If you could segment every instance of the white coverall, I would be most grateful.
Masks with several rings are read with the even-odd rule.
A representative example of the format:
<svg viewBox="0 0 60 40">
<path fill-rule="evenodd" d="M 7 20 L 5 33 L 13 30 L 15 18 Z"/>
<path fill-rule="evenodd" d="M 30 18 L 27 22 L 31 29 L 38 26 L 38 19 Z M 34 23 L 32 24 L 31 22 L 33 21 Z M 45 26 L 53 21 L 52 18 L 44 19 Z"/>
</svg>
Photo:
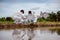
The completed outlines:
<svg viewBox="0 0 60 40">
<path fill-rule="evenodd" d="M 14 23 L 16 23 L 16 24 L 25 22 L 25 18 L 26 18 L 23 13 L 20 12 L 16 14 L 13 16 Z"/>
<path fill-rule="evenodd" d="M 33 22 L 34 24 L 37 20 L 36 16 L 32 14 L 28 14 L 27 19 L 27 21 L 28 19 L 31 24 Z"/>
</svg>

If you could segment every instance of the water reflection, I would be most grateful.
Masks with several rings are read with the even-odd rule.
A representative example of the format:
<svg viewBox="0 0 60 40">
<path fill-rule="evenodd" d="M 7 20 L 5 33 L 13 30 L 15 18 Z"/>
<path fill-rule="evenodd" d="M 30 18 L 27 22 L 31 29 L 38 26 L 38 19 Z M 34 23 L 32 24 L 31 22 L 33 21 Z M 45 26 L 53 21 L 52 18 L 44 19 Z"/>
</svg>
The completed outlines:
<svg viewBox="0 0 60 40">
<path fill-rule="evenodd" d="M 24 36 L 27 35 L 28 39 L 28 40 L 32 40 L 32 39 L 34 36 L 34 30 L 29 28 L 27 30 L 25 29 L 19 29 L 21 30 L 15 29 L 12 34 L 12 35 L 14 39 L 15 40 L 24 40 Z"/>
<path fill-rule="evenodd" d="M 27 32 L 23 29 L 19 29 L 21 30 L 15 29 L 12 34 L 14 40 L 24 40 L 23 36 L 24 37 L 26 33 Z"/>
<path fill-rule="evenodd" d="M 50 29 L 51 33 L 52 33 L 56 32 L 59 36 L 60 34 L 60 29 Z"/>
<path fill-rule="evenodd" d="M 41 30 L 33 29 L 33 30 L 29 28 L 30 29 L 21 29 L 9 30 L 0 30 L 0 40 L 60 40 L 60 29 L 57 30 L 57 29 L 52 30 L 54 29 L 46 30 Z M 57 34 L 58 34 L 58 35 L 57 36 Z"/>
<path fill-rule="evenodd" d="M 30 28 L 29 30 L 28 28 L 27 35 L 29 37 L 28 40 L 32 40 L 35 35 L 34 32 L 34 30 Z"/>
</svg>

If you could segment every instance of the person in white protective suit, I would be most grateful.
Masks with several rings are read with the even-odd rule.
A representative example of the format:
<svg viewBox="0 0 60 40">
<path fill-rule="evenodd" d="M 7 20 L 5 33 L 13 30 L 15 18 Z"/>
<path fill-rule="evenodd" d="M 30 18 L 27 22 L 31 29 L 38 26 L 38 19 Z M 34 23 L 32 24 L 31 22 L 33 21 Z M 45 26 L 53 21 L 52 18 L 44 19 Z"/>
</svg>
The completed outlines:
<svg viewBox="0 0 60 40">
<path fill-rule="evenodd" d="M 19 12 L 15 15 L 13 17 L 14 23 L 18 24 L 19 23 L 25 23 L 26 19 L 25 21 L 26 17 L 24 15 L 24 10 L 20 10 L 20 12 Z"/>
<path fill-rule="evenodd" d="M 35 23 L 37 20 L 36 16 L 34 14 L 33 15 L 31 11 L 28 11 L 27 20 L 31 23 Z"/>
</svg>

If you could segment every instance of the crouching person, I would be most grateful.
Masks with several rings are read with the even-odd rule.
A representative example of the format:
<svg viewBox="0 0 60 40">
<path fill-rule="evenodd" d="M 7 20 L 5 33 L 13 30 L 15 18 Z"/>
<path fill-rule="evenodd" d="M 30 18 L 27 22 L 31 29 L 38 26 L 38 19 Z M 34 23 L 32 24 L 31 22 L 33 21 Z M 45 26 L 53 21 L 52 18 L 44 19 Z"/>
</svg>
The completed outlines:
<svg viewBox="0 0 60 40">
<path fill-rule="evenodd" d="M 20 10 L 20 12 L 19 12 L 15 15 L 13 17 L 14 23 L 16 24 L 23 23 L 21 24 L 25 23 L 25 20 L 23 20 L 27 17 L 24 16 L 24 10 Z"/>
<path fill-rule="evenodd" d="M 28 12 L 27 20 L 28 20 L 30 24 L 33 23 L 35 23 L 37 19 L 35 15 L 31 13 L 33 12 L 29 11 Z"/>
</svg>

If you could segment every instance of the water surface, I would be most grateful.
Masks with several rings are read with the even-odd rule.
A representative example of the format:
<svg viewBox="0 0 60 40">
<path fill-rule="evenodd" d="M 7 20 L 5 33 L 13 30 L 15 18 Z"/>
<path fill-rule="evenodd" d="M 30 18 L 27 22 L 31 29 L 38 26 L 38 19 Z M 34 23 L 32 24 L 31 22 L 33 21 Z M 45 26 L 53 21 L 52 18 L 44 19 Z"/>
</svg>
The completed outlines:
<svg viewBox="0 0 60 40">
<path fill-rule="evenodd" d="M 14 35 L 13 35 L 13 32 L 14 30 L 0 30 L 0 40 L 20 40 L 19 36 L 21 36 L 22 34 L 24 34 L 24 37 L 22 39 L 27 40 L 29 39 L 29 36 L 28 35 L 34 35 L 34 36 L 32 36 L 32 40 L 60 40 L 60 36 L 59 33 L 60 31 L 59 32 L 58 31 L 52 31 L 52 30 L 34 30 L 34 31 L 32 31 L 33 33 L 31 33 L 31 31 L 28 31 L 26 28 L 24 31 L 21 33 L 21 35 L 18 34 L 18 38 L 17 39 L 14 39 Z M 24 31 L 25 31 L 26 33 L 24 34 Z M 18 30 L 21 31 L 21 29 Z M 15 36 L 17 36 L 16 34 Z M 27 34 L 29 34 L 27 35 Z"/>
</svg>

